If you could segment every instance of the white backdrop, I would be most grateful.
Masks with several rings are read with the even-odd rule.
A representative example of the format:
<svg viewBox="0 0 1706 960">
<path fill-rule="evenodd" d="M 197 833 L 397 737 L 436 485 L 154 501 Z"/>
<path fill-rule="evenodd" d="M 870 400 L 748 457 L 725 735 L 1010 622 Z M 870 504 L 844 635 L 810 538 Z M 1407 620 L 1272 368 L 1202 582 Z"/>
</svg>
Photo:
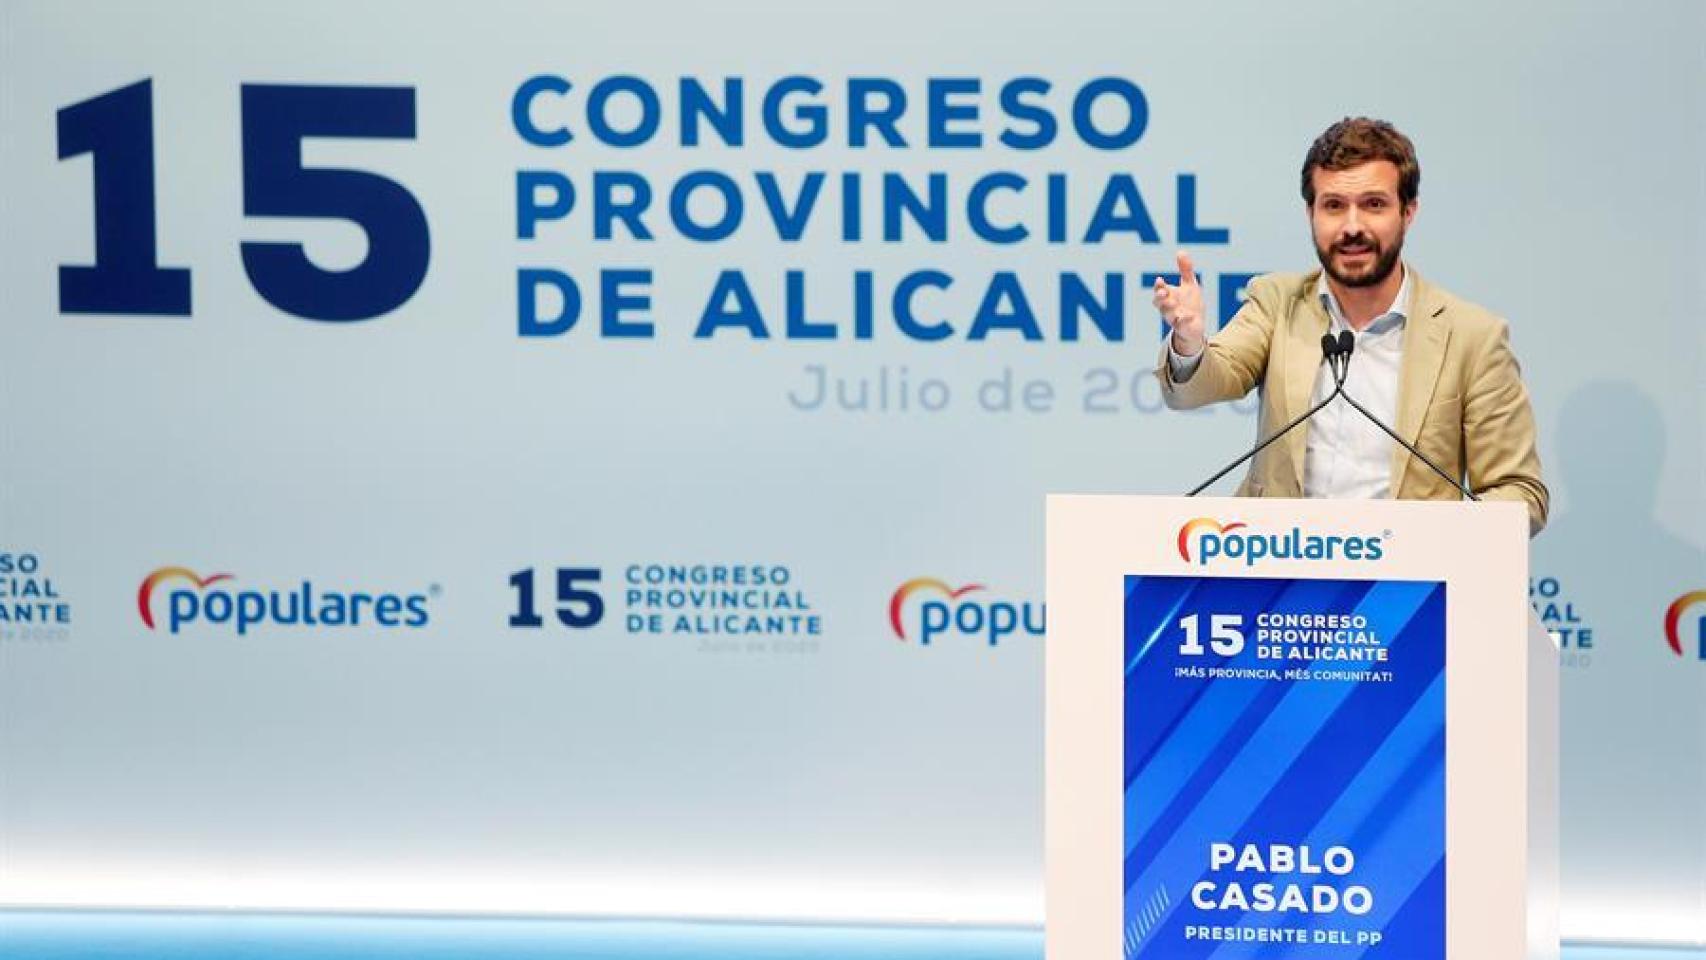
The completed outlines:
<svg viewBox="0 0 1706 960">
<path fill-rule="evenodd" d="M 1665 609 L 1706 587 L 1706 397 L 1703 358 L 1702 6 L 1651 0 L 1613 12 L 1596 5 L 1157 5 L 679 4 L 3 4 L 0 23 L 0 605 L 0 902 L 1034 921 L 1041 920 L 1041 646 L 1043 493 L 1185 489 L 1251 440 L 1249 408 L 1165 414 L 1148 373 L 1159 336 L 1144 279 L 1188 245 L 1207 279 L 1311 266 L 1296 170 L 1312 137 L 1347 113 L 1391 118 L 1419 146 L 1422 208 L 1406 254 L 1427 277 L 1508 317 L 1539 417 L 1554 523 L 1534 544 L 1535 601 L 1570 641 L 1565 696 L 1565 932 L 1575 938 L 1706 940 L 1706 671 L 1698 633 L 1706 599 L 1680 604 L 1680 656 L 1665 642 Z M 347 221 L 245 215 L 245 181 L 292 159 L 270 142 L 290 116 L 243 99 L 243 85 L 399 89 L 415 133 L 395 136 L 348 100 L 306 112 L 371 134 L 306 140 L 303 165 L 364 171 L 399 183 L 424 214 L 430 251 L 418 289 L 368 320 L 329 323 L 291 315 L 244 270 L 243 242 L 300 242 L 322 272 L 381 258 L 407 279 L 409 256 Z M 96 212 L 135 223 L 151 194 L 158 266 L 189 270 L 187 317 L 66 310 L 60 268 L 96 262 Z M 629 592 L 628 577 L 673 567 L 787 582 L 749 587 L 759 622 Z M 670 189 L 695 170 L 740 184 L 745 218 L 727 239 L 693 241 L 669 224 Z M 374 596 L 359 625 L 208 622 L 224 595 L 282 603 L 302 592 Z M 658 92 L 658 136 L 634 148 L 601 144 L 586 115 L 599 83 L 629 75 Z M 1103 77 L 1142 96 L 1141 135 L 1122 149 L 1098 149 L 1073 135 L 1072 96 Z M 678 118 L 681 77 L 721 95 L 726 77 L 743 82 L 744 142 L 684 145 Z M 946 240 L 882 238 L 882 178 L 947 184 Z M 521 336 L 519 274 L 558 270 L 580 283 L 585 314 L 561 336 Z M 652 188 L 651 240 L 596 235 L 597 174 L 632 172 Z M 847 118 L 855 77 L 905 92 L 904 146 L 849 144 Z M 1123 289 L 1122 336 L 1062 333 L 1061 274 Z M 651 336 L 611 337 L 599 325 L 601 269 L 650 270 L 649 300 L 622 313 Z M 818 146 L 779 145 L 763 124 L 764 94 L 794 74 L 824 85 L 782 101 L 789 130 L 824 106 L 829 134 Z M 523 237 L 516 188 L 520 171 L 548 172 L 574 186 L 574 209 Z M 1030 182 L 990 201 L 991 220 L 1029 226 L 1028 240 L 993 244 L 973 232 L 964 198 L 978 178 L 1004 171 Z M 722 270 L 749 284 L 769 337 L 734 324 L 693 335 Z M 1135 183 L 1154 231 L 1083 237 L 1111 177 Z M 1034 150 L 997 140 L 1039 129 L 1002 111 L 1003 87 L 1034 76 L 1060 137 Z M 825 181 L 799 241 L 778 239 L 757 175 L 773 173 L 787 207 L 814 171 Z M 597 570 L 598 624 L 570 628 L 554 617 L 557 569 Z M 979 91 L 942 95 L 979 116 L 946 120 L 938 138 L 979 131 L 981 147 L 930 146 L 931 82 L 975 77 Z M 531 104 L 532 123 L 574 133 L 566 146 L 532 146 L 515 127 L 511 101 L 534 76 L 569 81 Z M 372 182 L 250 188 L 250 206 L 378 195 Z M 1030 299 L 1038 339 L 1027 338 L 1008 298 L 973 336 L 980 300 L 1005 271 Z M 940 341 L 910 336 L 891 308 L 895 284 L 926 270 L 915 319 L 954 328 Z M 148 79 L 149 124 L 129 101 L 99 122 L 60 112 Z M 804 320 L 835 324 L 832 340 L 787 335 L 787 271 L 801 271 Z M 811 401 L 819 374 L 871 397 L 865 410 Z M 1089 121 L 1104 132 L 1133 121 L 1128 98 L 1102 95 Z M 860 174 L 861 238 L 845 238 L 843 174 Z M 153 185 L 96 198 L 96 164 L 77 137 L 118 177 Z M 1065 241 L 1049 241 L 1049 175 L 1065 184 Z M 871 336 L 855 335 L 858 272 L 872 277 Z M 640 114 L 631 91 L 611 97 L 611 124 L 627 130 Z M 419 609 L 415 624 L 379 622 L 383 595 Z M 114 241 L 120 263 L 141 257 L 146 229 Z M 138 609 L 145 579 L 176 566 L 217 584 L 166 574 Z M 723 208 L 702 194 L 689 211 L 708 224 Z M 1014 630 L 991 645 L 985 622 L 1010 615 Z"/>
</svg>

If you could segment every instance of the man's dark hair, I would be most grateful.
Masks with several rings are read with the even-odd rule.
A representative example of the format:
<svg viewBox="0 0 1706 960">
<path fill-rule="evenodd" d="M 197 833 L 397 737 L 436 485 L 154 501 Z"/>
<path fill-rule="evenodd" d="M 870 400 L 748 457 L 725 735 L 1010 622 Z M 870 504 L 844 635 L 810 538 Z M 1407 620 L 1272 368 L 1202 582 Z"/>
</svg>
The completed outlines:
<svg viewBox="0 0 1706 960">
<path fill-rule="evenodd" d="M 1406 206 L 1416 198 L 1419 192 L 1420 170 L 1412 142 L 1388 122 L 1364 117 L 1344 119 L 1332 125 L 1313 142 L 1304 161 L 1301 176 L 1302 196 L 1310 207 L 1316 197 L 1311 175 L 1316 168 L 1339 172 L 1369 161 L 1385 160 L 1396 164 L 1399 174 L 1398 192 L 1401 205 Z"/>
</svg>

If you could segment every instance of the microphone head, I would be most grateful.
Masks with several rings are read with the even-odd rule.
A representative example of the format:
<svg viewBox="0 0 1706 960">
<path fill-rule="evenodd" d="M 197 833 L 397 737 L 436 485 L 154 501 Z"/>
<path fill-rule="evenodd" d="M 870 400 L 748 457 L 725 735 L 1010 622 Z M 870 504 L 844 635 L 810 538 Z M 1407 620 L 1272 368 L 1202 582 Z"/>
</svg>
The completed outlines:
<svg viewBox="0 0 1706 960">
<path fill-rule="evenodd" d="M 1321 345 L 1324 356 L 1330 359 L 1336 356 L 1338 352 L 1338 347 L 1332 333 L 1324 333 L 1321 338 Z"/>
<path fill-rule="evenodd" d="M 1337 352 L 1347 357 L 1353 352 L 1354 348 L 1355 338 L 1352 332 L 1348 330 L 1340 331 L 1337 342 Z"/>
</svg>

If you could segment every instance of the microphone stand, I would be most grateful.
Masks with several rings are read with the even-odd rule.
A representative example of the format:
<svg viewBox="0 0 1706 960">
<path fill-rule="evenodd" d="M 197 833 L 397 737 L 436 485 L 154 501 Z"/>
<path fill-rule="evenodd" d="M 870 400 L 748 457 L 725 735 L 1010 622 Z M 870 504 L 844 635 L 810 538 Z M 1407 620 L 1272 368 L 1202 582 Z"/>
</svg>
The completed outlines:
<svg viewBox="0 0 1706 960">
<path fill-rule="evenodd" d="M 1323 354 L 1335 379 L 1335 387 L 1328 397 L 1313 406 L 1245 454 L 1222 469 L 1187 493 L 1186 497 L 1193 497 L 1251 458 L 1322 409 L 1343 392 L 1345 376 L 1348 371 L 1348 349 L 1344 337 L 1337 340 L 1330 333 L 1322 335 L 1321 342 Z M 1339 363 L 1341 356 L 1345 362 Z"/>
<path fill-rule="evenodd" d="M 1471 501 L 1480 502 L 1480 498 L 1459 479 L 1453 478 L 1417 448 L 1401 437 L 1385 423 L 1366 409 L 1348 393 L 1343 393 L 1343 397 L 1352 407 L 1450 484 Z M 1354 349 L 1354 337 L 1349 330 L 1340 332 L 1336 348 L 1347 371 L 1351 353 Z"/>
</svg>

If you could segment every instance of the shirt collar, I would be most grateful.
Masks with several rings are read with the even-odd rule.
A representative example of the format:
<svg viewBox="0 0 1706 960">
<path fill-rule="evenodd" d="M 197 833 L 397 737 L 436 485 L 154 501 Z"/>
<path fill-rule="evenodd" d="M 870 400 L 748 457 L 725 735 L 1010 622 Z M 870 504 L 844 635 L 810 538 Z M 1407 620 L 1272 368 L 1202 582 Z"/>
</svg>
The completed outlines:
<svg viewBox="0 0 1706 960">
<path fill-rule="evenodd" d="M 1404 278 L 1394 300 L 1385 312 L 1373 319 L 1363 332 L 1368 333 L 1380 333 L 1403 325 L 1406 319 L 1411 293 L 1411 275 L 1406 266 L 1401 261 L 1398 268 L 1402 270 Z M 1330 318 L 1330 329 L 1335 332 L 1351 329 L 1338 302 L 1327 283 L 1325 271 L 1321 271 L 1317 279 L 1316 291 Z"/>
</svg>

